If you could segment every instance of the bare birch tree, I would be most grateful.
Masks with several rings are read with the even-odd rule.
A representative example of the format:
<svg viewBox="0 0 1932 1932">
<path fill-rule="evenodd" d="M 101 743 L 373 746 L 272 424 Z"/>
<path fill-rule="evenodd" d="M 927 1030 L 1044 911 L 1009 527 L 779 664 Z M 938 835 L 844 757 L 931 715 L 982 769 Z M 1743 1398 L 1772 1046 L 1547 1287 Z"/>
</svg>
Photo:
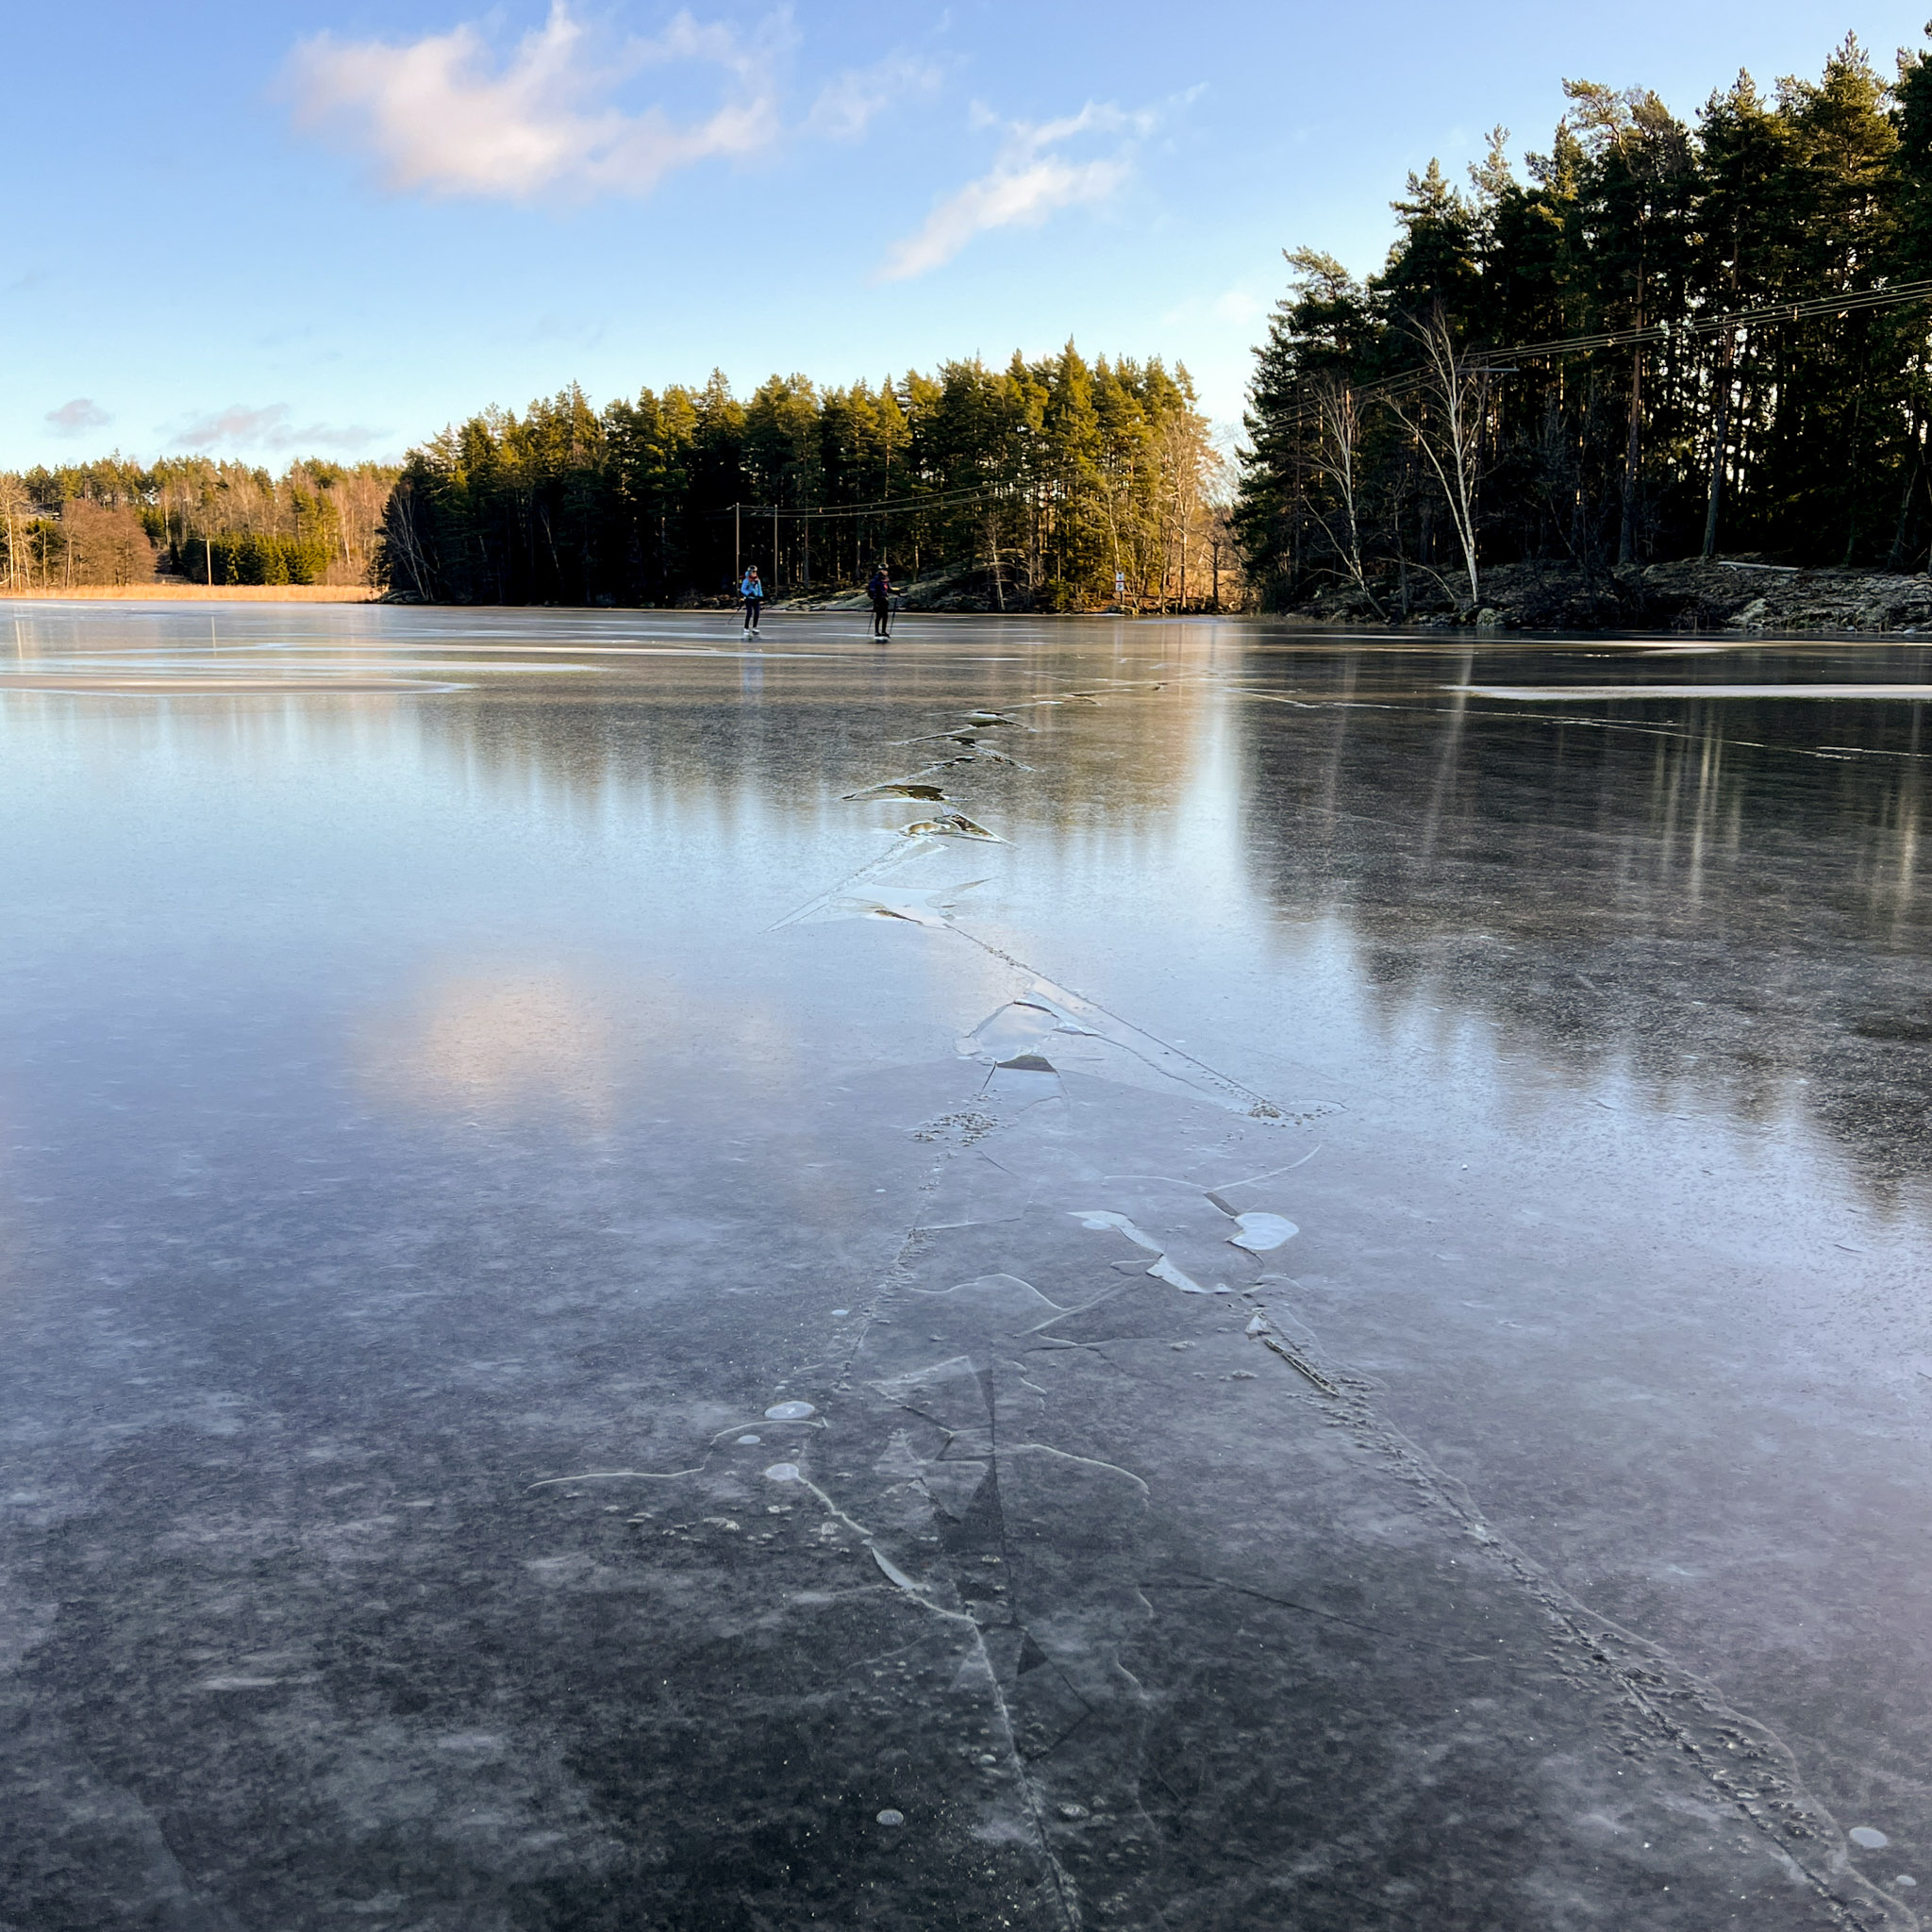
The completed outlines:
<svg viewBox="0 0 1932 1932">
<path fill-rule="evenodd" d="M 1476 508 L 1479 479 L 1479 451 L 1488 373 L 1485 363 L 1459 348 L 1443 308 L 1439 303 L 1426 325 L 1412 325 L 1424 355 L 1423 368 L 1413 390 L 1391 395 L 1388 407 L 1412 438 L 1437 480 L 1462 552 L 1468 583 L 1468 609 L 1480 608 Z"/>
<path fill-rule="evenodd" d="M 1332 525 L 1310 494 L 1307 500 L 1310 516 L 1347 568 L 1350 578 L 1378 616 L 1385 615 L 1381 603 L 1369 585 L 1363 568 L 1358 512 L 1361 415 L 1358 400 L 1352 387 L 1331 376 L 1319 381 L 1315 389 L 1317 433 L 1312 467 L 1329 484 L 1336 500 L 1338 523 Z"/>
</svg>

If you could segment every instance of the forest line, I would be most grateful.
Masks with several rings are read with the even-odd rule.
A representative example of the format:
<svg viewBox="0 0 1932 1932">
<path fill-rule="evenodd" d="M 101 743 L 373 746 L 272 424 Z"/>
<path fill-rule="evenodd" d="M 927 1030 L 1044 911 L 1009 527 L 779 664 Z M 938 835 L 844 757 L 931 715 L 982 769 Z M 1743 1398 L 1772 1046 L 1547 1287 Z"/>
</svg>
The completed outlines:
<svg viewBox="0 0 1932 1932">
<path fill-rule="evenodd" d="M 902 576 L 957 577 L 960 599 L 1003 608 L 1069 609 L 1112 599 L 1117 571 L 1137 597 L 1171 608 L 1207 600 L 1219 564 L 1231 587 L 1235 563 L 1223 519 L 1229 479 L 1185 368 L 1126 358 L 1088 362 L 1071 342 L 1057 356 L 992 369 L 974 358 L 873 385 L 821 388 L 805 375 L 773 376 L 741 403 L 719 373 L 699 390 L 675 386 L 595 409 L 575 386 L 525 411 L 481 414 L 409 455 L 383 528 L 394 584 L 422 595 L 462 601 L 672 603 L 724 594 L 749 563 L 778 594 L 818 593 L 861 584 L 880 560 Z"/>
<path fill-rule="evenodd" d="M 1064 610 L 1114 600 L 1117 571 L 1136 599 L 1167 609 L 1240 599 L 1240 570 L 1224 519 L 1233 481 L 1184 368 L 1125 358 L 1088 363 L 1071 343 L 1057 356 L 992 370 L 975 358 L 872 385 L 822 388 L 804 375 L 774 376 L 742 401 L 719 372 L 699 389 L 675 385 L 595 408 L 576 385 L 521 411 L 485 410 L 411 451 L 402 466 L 297 464 L 278 478 L 242 465 L 187 458 L 144 469 L 120 459 L 0 478 L 0 579 L 17 587 L 73 583 L 75 571 L 122 584 L 147 571 L 214 584 L 380 581 L 394 594 L 448 602 L 670 605 L 726 597 L 743 567 L 756 563 L 775 595 L 823 594 L 859 585 L 882 559 L 902 577 L 925 575 L 933 601 Z"/>
<path fill-rule="evenodd" d="M 18 592 L 85 586 L 124 587 L 158 577 L 213 585 L 362 585 L 388 581 L 379 529 L 399 469 L 375 462 L 345 464 L 314 458 L 291 463 L 278 477 L 262 468 L 204 457 L 168 458 L 147 465 L 117 456 L 73 465 L 0 474 L 0 587 Z"/>
</svg>

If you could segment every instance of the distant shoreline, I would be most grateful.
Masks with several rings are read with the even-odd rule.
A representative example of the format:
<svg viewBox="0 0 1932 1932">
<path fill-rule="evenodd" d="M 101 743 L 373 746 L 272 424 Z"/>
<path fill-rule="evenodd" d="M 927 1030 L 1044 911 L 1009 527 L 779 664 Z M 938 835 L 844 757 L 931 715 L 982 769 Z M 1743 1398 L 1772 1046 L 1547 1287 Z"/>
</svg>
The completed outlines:
<svg viewBox="0 0 1932 1932">
<path fill-rule="evenodd" d="M 59 601 L 66 602 L 290 602 L 356 604 L 378 601 L 384 593 L 368 586 L 277 585 L 194 585 L 176 583 L 157 583 L 141 585 L 53 587 L 29 590 L 0 590 L 0 601 L 16 602 Z"/>
</svg>

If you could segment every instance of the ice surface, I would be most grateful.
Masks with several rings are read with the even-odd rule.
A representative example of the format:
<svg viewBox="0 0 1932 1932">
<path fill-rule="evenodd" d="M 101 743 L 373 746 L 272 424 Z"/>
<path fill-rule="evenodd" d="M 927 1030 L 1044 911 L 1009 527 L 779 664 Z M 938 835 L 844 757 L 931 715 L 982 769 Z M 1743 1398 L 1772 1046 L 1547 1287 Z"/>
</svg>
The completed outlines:
<svg viewBox="0 0 1932 1932">
<path fill-rule="evenodd" d="M 785 647 L 748 658 L 709 614 L 223 608 L 222 670 L 179 611 L 13 605 L 0 630 L 30 689 L 0 689 L 0 808 L 7 812 L 0 1395 L 9 1435 L 0 1621 L 0 1924 L 149 1926 L 863 1924 L 889 1932 L 1141 1926 L 1906 1929 L 1915 1887 L 1857 1863 L 1915 1864 L 1932 1784 L 1923 1730 L 1926 1173 L 1932 940 L 1916 704 L 1869 694 L 1923 675 L 1907 646 L 1755 643 L 1724 663 L 1740 683 L 1860 686 L 1858 701 L 1600 701 L 1624 645 L 1298 635 L 1274 624 L 909 621 L 899 657 L 859 651 L 847 620 L 774 612 Z M 967 889 L 958 844 L 830 801 L 924 787 L 1004 838 Z M 1562 689 L 1566 703 L 1512 704 L 1477 689 Z"/>
</svg>

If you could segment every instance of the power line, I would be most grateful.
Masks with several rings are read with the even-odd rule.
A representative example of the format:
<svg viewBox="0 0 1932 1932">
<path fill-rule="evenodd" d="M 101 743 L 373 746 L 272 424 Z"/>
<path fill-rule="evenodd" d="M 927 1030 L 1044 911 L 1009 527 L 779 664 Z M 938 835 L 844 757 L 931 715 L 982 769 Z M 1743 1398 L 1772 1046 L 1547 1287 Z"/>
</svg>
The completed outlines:
<svg viewBox="0 0 1932 1932">
<path fill-rule="evenodd" d="M 1808 297 L 1674 323 L 1668 322 L 1579 337 L 1551 339 L 1486 353 L 1482 360 L 1494 357 L 1559 355 L 1654 341 L 1663 342 L 1674 337 L 1719 334 L 1727 328 L 1742 328 L 1841 315 L 1854 311 L 1899 307 L 1932 299 L 1932 277 L 1886 287 Z"/>
<path fill-rule="evenodd" d="M 747 516 L 822 520 L 854 517 L 873 517 L 915 513 L 933 508 L 958 508 L 984 499 L 1006 499 L 1017 494 L 1024 486 L 1009 484 L 971 486 L 929 494 L 883 499 L 854 505 L 787 508 L 771 505 L 738 504 L 702 514 L 716 518 L 741 511 Z"/>
<path fill-rule="evenodd" d="M 1932 277 L 1881 287 L 1803 297 L 1718 314 L 1525 342 L 1500 348 L 1470 352 L 1464 359 L 1472 374 L 1505 373 L 1497 365 L 1520 358 L 1552 359 L 1606 349 L 1667 343 L 1674 339 L 1719 335 L 1727 329 L 1765 327 L 1932 301 Z M 1350 387 L 1357 400 L 1391 399 L 1410 391 L 1427 380 L 1427 372 L 1419 369 L 1367 385 Z M 1298 411 L 1297 425 L 1307 419 Z"/>
</svg>

